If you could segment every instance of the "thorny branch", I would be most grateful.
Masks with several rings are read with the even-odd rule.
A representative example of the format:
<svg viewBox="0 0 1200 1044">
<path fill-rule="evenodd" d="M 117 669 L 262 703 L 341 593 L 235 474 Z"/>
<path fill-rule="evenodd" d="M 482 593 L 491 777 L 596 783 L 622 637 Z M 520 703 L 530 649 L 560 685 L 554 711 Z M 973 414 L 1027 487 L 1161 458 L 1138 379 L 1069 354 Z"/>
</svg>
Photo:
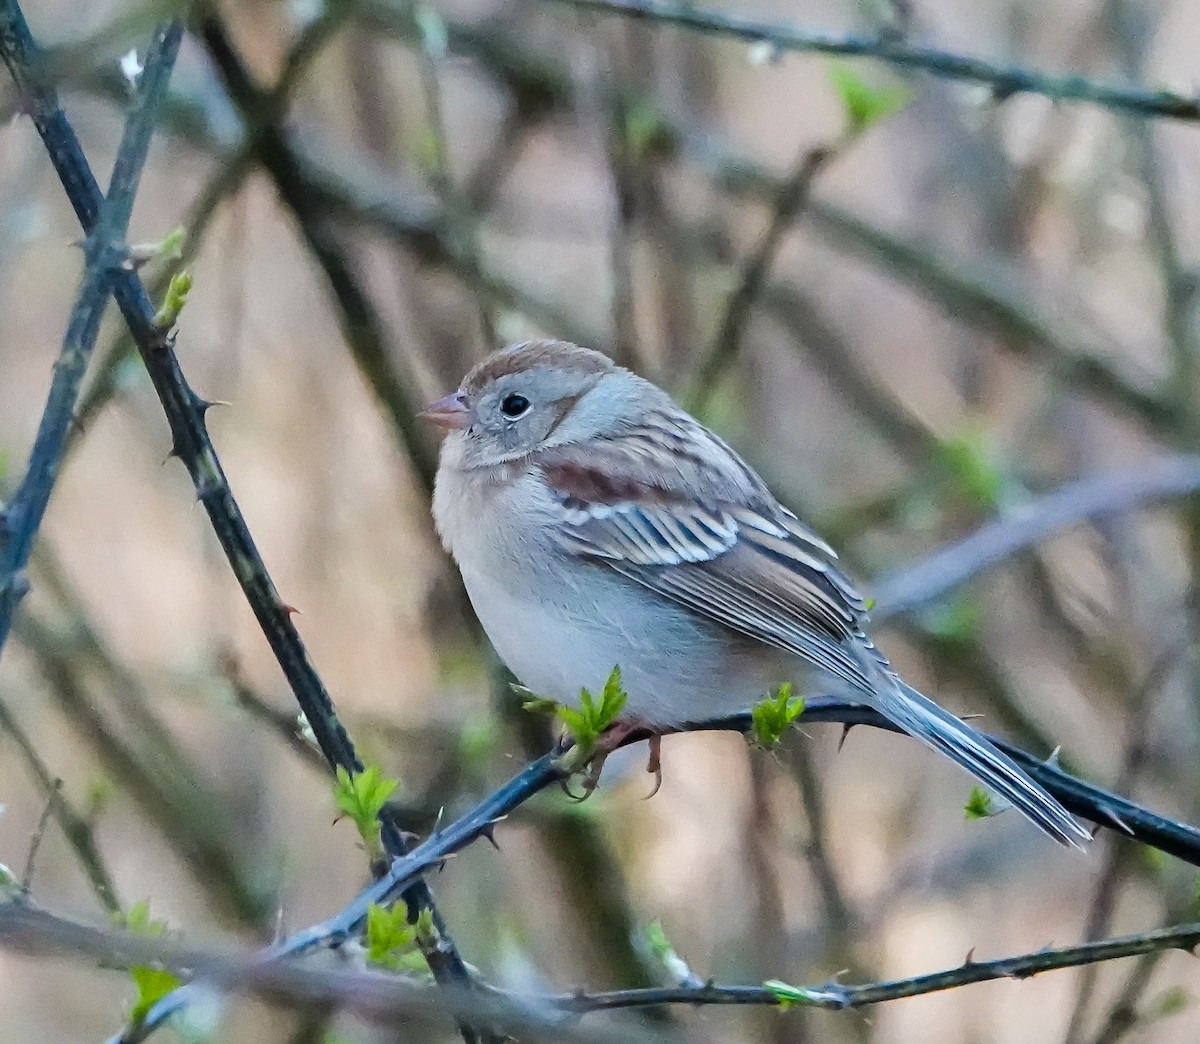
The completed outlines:
<svg viewBox="0 0 1200 1044">
<path fill-rule="evenodd" d="M 1014 66 L 998 65 L 985 60 L 912 43 L 891 31 L 873 35 L 835 34 L 714 12 L 699 11 L 694 6 L 649 0 L 551 0 L 588 11 L 612 14 L 659 24 L 672 25 L 754 44 L 766 44 L 780 52 L 806 52 L 840 56 L 876 58 L 899 67 L 918 69 L 940 77 L 985 85 L 1000 99 L 1019 93 L 1039 94 L 1055 100 L 1088 102 L 1116 111 L 1191 121 L 1200 120 L 1200 97 L 1162 89 L 1156 90 L 1095 81 L 1081 76 L 1059 76 Z"/>
<path fill-rule="evenodd" d="M 54 371 L 51 387 L 24 477 L 9 505 L 0 514 L 0 651 L 8 637 L 14 613 L 28 586 L 24 573 L 54 487 L 83 379 L 116 278 L 127 261 L 124 242 L 154 125 L 182 38 L 182 24 L 174 19 L 156 29 L 117 153 L 106 199 L 96 201 L 92 226 L 88 228 L 83 279 Z M 41 90 L 53 101 L 53 89 L 44 84 L 18 5 L 8 0 L 0 6 L 0 52 L 19 88 Z M 33 109 L 34 120 L 44 138 L 54 135 L 65 118 L 55 104 L 52 110 Z"/>
<path fill-rule="evenodd" d="M 262 961 L 292 958 L 326 947 L 338 946 L 358 932 L 372 904 L 387 904 L 424 875 L 481 838 L 494 839 L 495 829 L 507 816 L 543 790 L 565 777 L 560 750 L 553 750 L 533 762 L 464 815 L 392 863 L 387 873 L 363 890 L 354 900 L 331 918 L 307 928 L 262 951 Z M 988 737 L 1073 813 L 1200 867 L 1200 829 L 1165 817 L 1067 774 L 1052 761 L 1043 761 L 996 737 Z M 818 697 L 808 700 L 798 723 L 834 722 L 847 726 L 862 724 L 894 731 L 901 731 L 875 710 L 837 700 Z M 185 986 L 159 1001 L 133 1036 L 124 1037 L 121 1044 L 134 1044 L 147 1036 L 190 1002 L 191 986 Z M 678 732 L 717 730 L 748 731 L 752 726 L 749 712 L 683 726 Z M 647 738 L 644 734 L 627 735 L 622 746 Z"/>
</svg>

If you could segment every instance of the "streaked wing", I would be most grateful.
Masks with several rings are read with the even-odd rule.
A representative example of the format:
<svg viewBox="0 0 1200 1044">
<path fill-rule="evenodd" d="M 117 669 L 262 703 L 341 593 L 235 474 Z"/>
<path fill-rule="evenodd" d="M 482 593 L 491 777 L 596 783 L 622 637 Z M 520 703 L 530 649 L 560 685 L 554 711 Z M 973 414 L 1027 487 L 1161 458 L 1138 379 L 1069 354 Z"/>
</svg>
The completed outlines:
<svg viewBox="0 0 1200 1044">
<path fill-rule="evenodd" d="M 862 690 L 871 691 L 864 652 L 872 647 L 864 639 L 865 606 L 859 594 L 836 566 L 833 550 L 773 499 L 759 478 L 726 446 L 697 424 L 687 439 L 673 439 L 647 450 L 656 429 L 588 448 L 587 454 L 561 447 L 537 461 L 562 510 L 561 543 L 569 552 L 594 560 L 720 624 L 799 657 Z M 653 464 L 665 458 L 674 465 L 669 472 Z M 711 440 L 710 446 L 695 446 L 701 436 Z"/>
</svg>

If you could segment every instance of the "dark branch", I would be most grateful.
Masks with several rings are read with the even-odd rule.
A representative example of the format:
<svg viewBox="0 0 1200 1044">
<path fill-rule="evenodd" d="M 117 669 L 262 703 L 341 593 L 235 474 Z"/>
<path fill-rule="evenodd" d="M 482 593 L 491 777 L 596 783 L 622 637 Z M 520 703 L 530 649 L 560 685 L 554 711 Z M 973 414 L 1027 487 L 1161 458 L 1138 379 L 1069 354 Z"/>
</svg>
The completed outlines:
<svg viewBox="0 0 1200 1044">
<path fill-rule="evenodd" d="M 5 513 L 0 514 L 0 651 L 9 635 L 14 613 L 28 586 L 25 571 L 56 480 L 82 383 L 117 274 L 125 261 L 125 237 L 150 140 L 182 36 L 182 24 L 175 19 L 156 29 L 118 150 L 107 197 L 101 201 L 97 185 L 85 250 L 86 259 L 83 279 L 54 371 L 52 383 L 24 477 Z M 0 3 L 0 53 L 19 90 L 30 95 L 31 113 L 49 151 L 70 152 L 66 122 L 52 88 L 42 80 L 35 47 L 18 4 L 11 0 Z"/>
<path fill-rule="evenodd" d="M 648 0 L 554 0 L 578 8 L 683 28 L 755 44 L 768 44 L 776 50 L 878 59 L 900 67 L 918 69 L 944 78 L 986 85 L 999 100 L 1020 93 L 1040 94 L 1055 100 L 1086 102 L 1121 112 L 1191 121 L 1200 120 L 1200 98 L 1163 89 L 1152 90 L 1126 85 L 1100 82 L 1076 75 L 1053 75 L 1019 67 L 998 65 L 978 58 L 909 43 L 892 32 L 873 35 L 835 34 L 719 13 L 700 11 L 691 6 Z"/>
</svg>

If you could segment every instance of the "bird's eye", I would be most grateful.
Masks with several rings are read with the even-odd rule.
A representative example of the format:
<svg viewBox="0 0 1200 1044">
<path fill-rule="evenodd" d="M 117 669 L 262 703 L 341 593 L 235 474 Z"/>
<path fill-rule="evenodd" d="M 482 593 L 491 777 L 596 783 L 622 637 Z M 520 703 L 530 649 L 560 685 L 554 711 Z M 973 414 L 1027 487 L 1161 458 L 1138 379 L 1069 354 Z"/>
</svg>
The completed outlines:
<svg viewBox="0 0 1200 1044">
<path fill-rule="evenodd" d="M 501 401 L 500 408 L 502 413 L 509 418 L 517 418 L 523 415 L 530 407 L 530 403 L 528 399 L 518 394 L 509 394 Z"/>
</svg>

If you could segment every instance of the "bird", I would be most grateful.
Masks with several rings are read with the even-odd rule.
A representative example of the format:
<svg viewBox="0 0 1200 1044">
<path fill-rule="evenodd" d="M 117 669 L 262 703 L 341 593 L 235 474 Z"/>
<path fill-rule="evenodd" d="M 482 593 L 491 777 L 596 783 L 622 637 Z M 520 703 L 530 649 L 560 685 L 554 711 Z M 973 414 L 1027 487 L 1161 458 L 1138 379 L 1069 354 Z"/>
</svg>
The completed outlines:
<svg viewBox="0 0 1200 1044">
<path fill-rule="evenodd" d="M 976 730 L 904 682 L 867 634 L 868 605 L 839 565 L 835 550 L 774 497 L 763 480 L 733 449 L 654 384 L 595 350 L 550 339 L 525 341 L 494 352 L 472 368 L 455 391 L 425 408 L 422 416 L 444 430 L 432 504 L 436 532 L 458 568 L 476 615 L 499 657 L 526 688 L 566 705 L 619 669 L 627 700 L 618 724 L 655 734 L 749 708 L 785 681 L 871 707 L 903 731 L 951 759 L 1061 845 L 1082 849 L 1092 836 L 1059 802 Z"/>
</svg>

